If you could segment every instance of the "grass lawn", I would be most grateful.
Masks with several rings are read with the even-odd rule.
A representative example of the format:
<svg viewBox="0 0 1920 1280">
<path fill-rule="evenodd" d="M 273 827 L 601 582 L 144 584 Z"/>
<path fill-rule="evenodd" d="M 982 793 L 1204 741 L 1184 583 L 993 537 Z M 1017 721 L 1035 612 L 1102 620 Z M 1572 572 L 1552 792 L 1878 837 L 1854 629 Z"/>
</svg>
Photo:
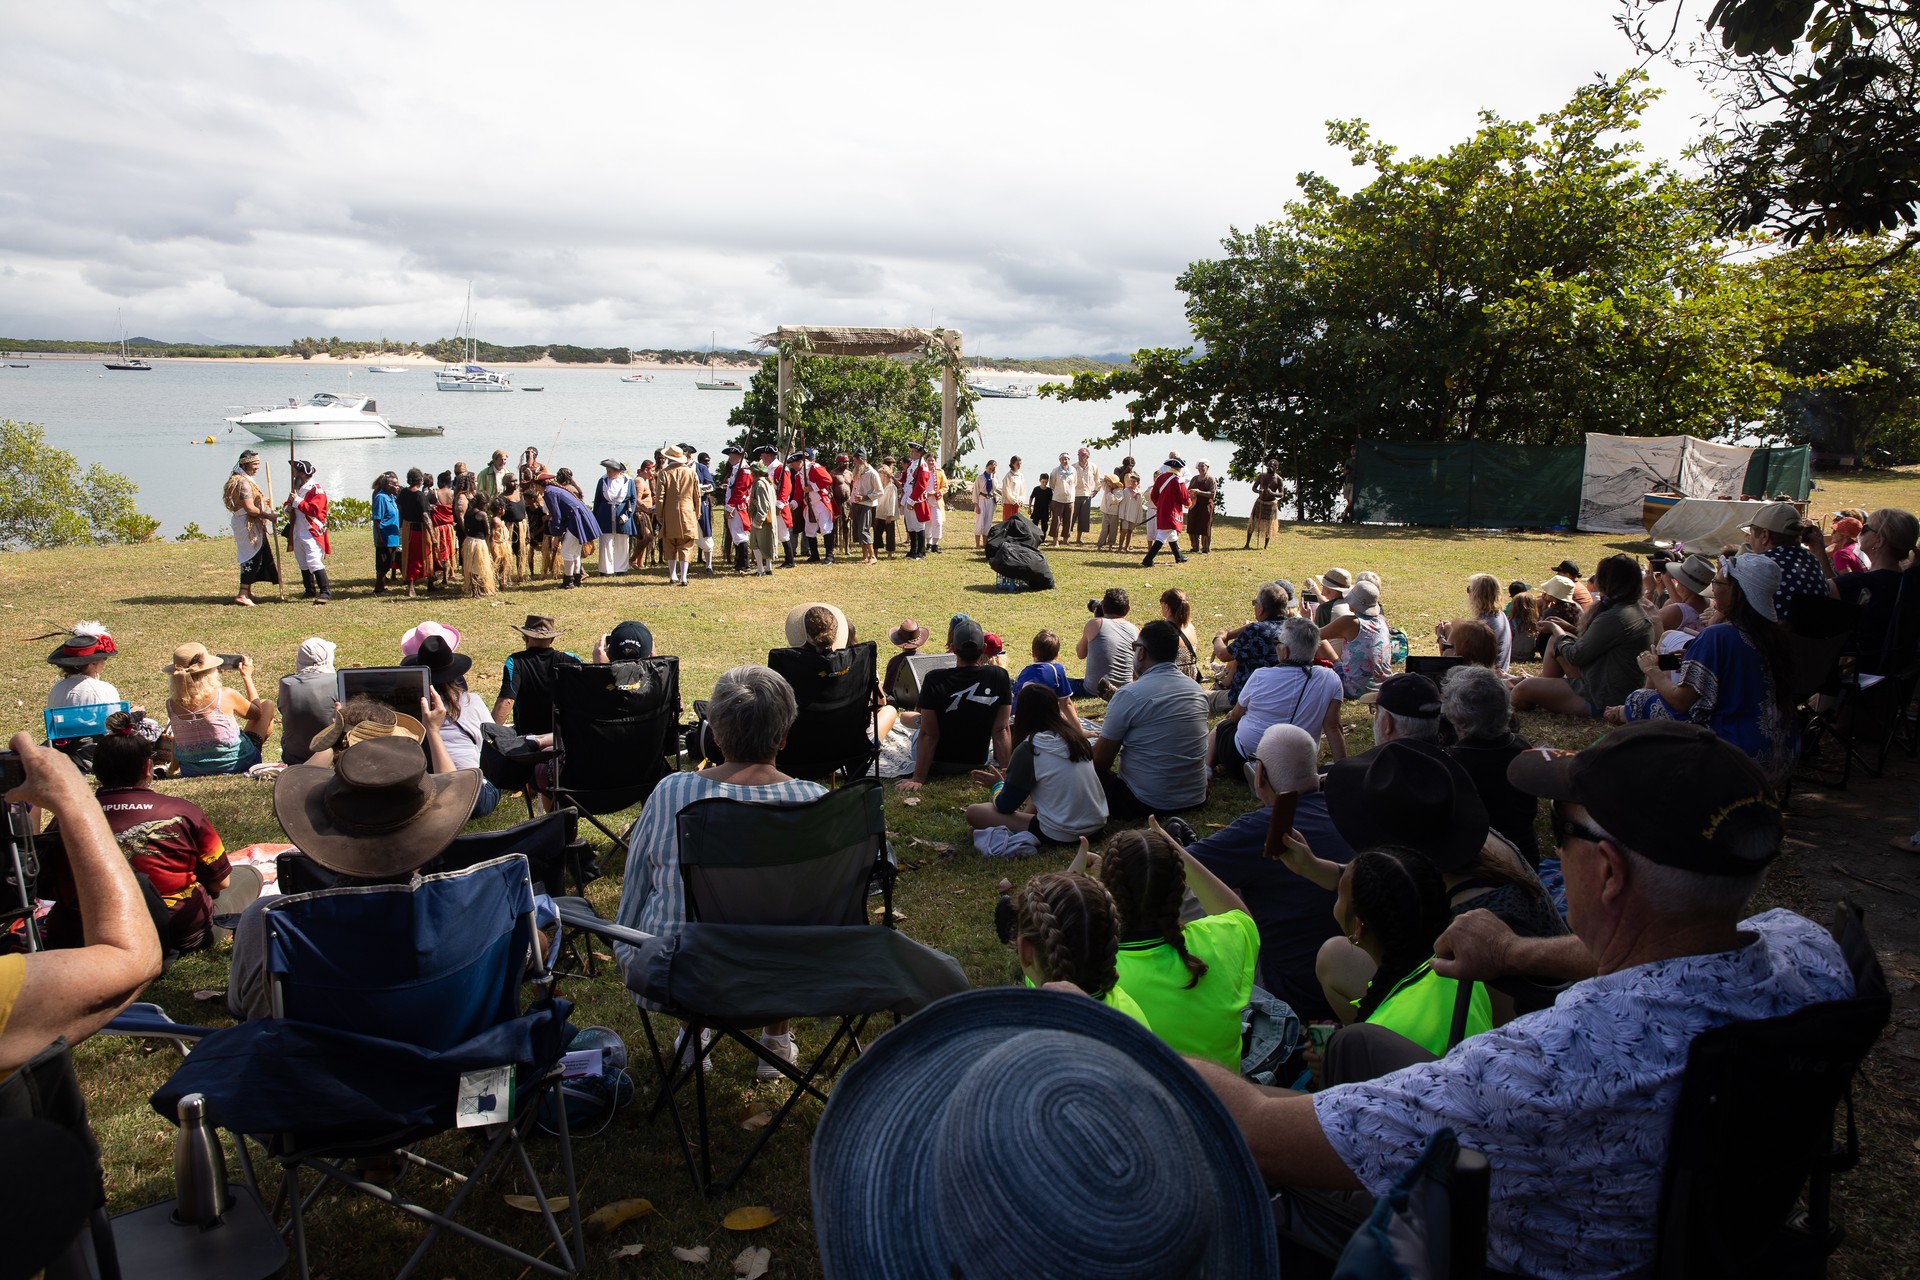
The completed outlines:
<svg viewBox="0 0 1920 1280">
<path fill-rule="evenodd" d="M 371 535 L 359 530 L 336 538 L 334 603 L 322 610 L 291 596 L 252 610 L 227 606 L 236 575 L 228 541 L 0 555 L 0 612 L 10 643 L 0 667 L 0 701 L 8 730 L 39 731 L 53 639 L 27 640 L 85 617 L 105 621 L 121 648 L 105 674 L 128 699 L 158 711 L 167 693 L 161 667 L 176 644 L 192 640 L 254 657 L 260 691 L 270 695 L 302 638 L 318 633 L 338 642 L 340 666 L 397 662 L 400 633 L 428 617 L 459 627 L 475 664 L 471 685 L 491 702 L 504 656 L 520 646 L 509 626 L 531 611 L 557 617 L 565 646 L 585 656 L 596 637 L 627 617 L 647 622 L 661 652 L 680 655 L 684 698 L 702 696 L 722 669 L 764 658 L 792 604 L 823 598 L 843 607 L 861 638 L 880 639 L 904 615 L 939 630 L 947 615 L 966 611 L 1006 639 L 1012 666 L 1024 664 L 1031 635 L 1049 626 L 1073 643 L 1089 598 L 1117 585 L 1133 594 L 1136 623 L 1158 615 L 1153 601 L 1169 585 L 1189 590 L 1200 635 L 1244 621 L 1256 586 L 1276 576 L 1298 581 L 1334 565 L 1380 573 L 1387 619 L 1411 635 L 1415 652 L 1433 652 L 1432 624 L 1465 613 L 1464 579 L 1477 570 L 1539 584 L 1564 555 L 1586 566 L 1628 543 L 1617 537 L 1328 526 L 1288 527 L 1265 552 L 1240 550 L 1241 523 L 1224 522 L 1213 555 L 1143 569 L 1137 557 L 1072 548 L 1051 555 L 1060 588 L 1050 593 L 1001 594 L 964 533 L 928 561 L 798 568 L 767 579 L 696 576 L 691 589 L 668 589 L 660 569 L 563 594 L 547 583 L 478 600 L 370 595 Z M 642 1094 L 605 1132 L 575 1144 L 585 1207 L 641 1195 L 658 1210 L 594 1249 L 588 1271 L 615 1275 L 612 1246 L 645 1242 L 648 1272 L 669 1246 L 710 1244 L 715 1262 L 690 1274 L 727 1274 L 725 1262 L 749 1242 L 772 1249 L 774 1276 L 817 1275 L 807 1184 L 806 1143 L 819 1109 L 804 1103 L 735 1193 L 709 1202 L 692 1194 L 669 1122 L 645 1120 L 653 1084 L 636 1018 L 615 977 L 607 971 L 569 985 L 577 1023 L 612 1025 L 630 1041 Z M 995 881 L 1047 868 L 1036 862 L 1013 868 L 975 856 L 958 810 L 980 793 L 963 779 L 931 783 L 913 804 L 889 788 L 888 822 L 906 871 L 896 899 L 906 933 L 955 955 L 977 985 L 1009 982 L 1012 962 L 990 928 Z M 115 1211 L 170 1195 L 172 1128 L 145 1104 L 175 1061 L 171 1050 L 97 1038 L 78 1052 Z M 372 1203 L 329 1198 L 310 1221 L 317 1275 L 358 1277 L 395 1269 L 419 1236 L 407 1219 Z M 231 848 L 280 838 L 268 785 L 237 778 L 162 784 L 204 806 Z M 188 956 L 146 993 L 180 1020 L 225 1024 L 224 1004 L 194 994 L 225 987 L 225 951 Z M 718 1050 L 717 1164 L 752 1138 L 729 1122 L 775 1100 L 773 1090 L 755 1085 L 745 1052 Z M 1920 510 L 1920 474 L 1894 471 L 1823 482 L 1815 508 L 1894 505 Z M 1842 1206 L 1867 1235 L 1878 1221 L 1912 1216 L 1897 1184 L 1851 1199 L 1842 1181 Z M 496 1257 L 451 1240 L 438 1245 L 426 1274 L 505 1275 Z M 497 1192 L 520 1190 L 506 1174 L 483 1198 L 485 1215 L 523 1245 L 539 1239 L 538 1220 L 501 1208 Z M 1530 715 L 1524 729 L 1534 741 L 1578 747 L 1598 735 L 1598 726 Z M 1216 782 L 1213 800 L 1191 820 L 1203 833 L 1252 807 L 1238 782 Z M 748 1241 L 720 1229 L 726 1211 L 745 1204 L 772 1204 L 786 1216 Z M 589 895 L 611 916 L 619 892 L 617 864 Z M 1363 750 L 1370 738 L 1363 707 L 1347 710 L 1349 744 Z M 1873 1275 L 1875 1263 L 1846 1249 L 1840 1272 Z M 506 826 L 525 811 L 504 804 L 486 826 Z M 800 1024 L 800 1040 L 817 1044 L 820 1031 Z"/>
</svg>

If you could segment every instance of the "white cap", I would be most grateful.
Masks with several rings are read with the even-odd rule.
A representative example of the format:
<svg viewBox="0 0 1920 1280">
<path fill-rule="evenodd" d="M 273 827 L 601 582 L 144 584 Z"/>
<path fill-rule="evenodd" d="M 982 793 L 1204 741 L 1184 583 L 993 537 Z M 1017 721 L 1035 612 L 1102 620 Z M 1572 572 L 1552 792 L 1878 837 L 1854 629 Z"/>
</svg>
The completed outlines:
<svg viewBox="0 0 1920 1280">
<path fill-rule="evenodd" d="M 317 636 L 304 640 L 299 647 L 296 658 L 296 672 L 333 672 L 336 649 L 335 643 Z"/>
</svg>

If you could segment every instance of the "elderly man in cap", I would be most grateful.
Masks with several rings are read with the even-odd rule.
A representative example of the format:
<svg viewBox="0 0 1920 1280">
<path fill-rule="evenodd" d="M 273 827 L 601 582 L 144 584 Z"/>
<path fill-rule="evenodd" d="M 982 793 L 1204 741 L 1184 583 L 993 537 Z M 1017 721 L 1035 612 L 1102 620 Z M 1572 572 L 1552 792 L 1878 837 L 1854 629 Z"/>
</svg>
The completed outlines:
<svg viewBox="0 0 1920 1280">
<path fill-rule="evenodd" d="M 331 767 L 303 765 L 286 768 L 274 783 L 274 812 L 289 841 L 314 862 L 351 882 L 387 883 L 408 878 L 442 852 L 463 827 L 480 791 L 482 778 L 475 768 L 430 774 L 420 745 L 404 734 L 370 738 L 337 750 Z M 277 901 L 267 897 L 247 907 L 235 931 L 228 987 L 228 1009 L 237 1018 L 259 1018 L 271 1015 L 264 913 Z"/>
<path fill-rule="evenodd" d="M 1441 734 L 1442 701 L 1439 689 L 1429 677 L 1418 673 L 1399 673 L 1386 678 L 1377 690 L 1364 695 L 1357 701 L 1374 706 L 1373 726 L 1374 742 L 1380 744 L 1397 740 L 1405 740 L 1438 744 Z"/>
<path fill-rule="evenodd" d="M 1181 477 L 1185 462 L 1177 456 L 1170 456 L 1158 470 L 1150 486 L 1148 496 L 1155 510 L 1152 544 L 1142 562 L 1144 566 L 1152 566 L 1163 544 L 1171 547 L 1176 563 L 1184 563 L 1187 558 L 1179 545 L 1178 538 L 1183 526 L 1191 499 L 1190 490 Z"/>
<path fill-rule="evenodd" d="M 1282 1190 L 1275 1207 L 1283 1236 L 1327 1254 L 1337 1252 L 1370 1206 L 1340 1192 L 1385 1192 L 1415 1158 L 1428 1134 L 1448 1126 L 1493 1166 L 1487 1261 L 1495 1270 L 1545 1278 L 1647 1273 L 1655 1262 L 1660 1191 L 1681 1078 L 1694 1035 L 1729 1022 L 1768 1018 L 1854 994 L 1850 967 L 1828 932 L 1789 910 L 1742 918 L 1781 842 L 1780 815 L 1753 761 L 1699 725 L 1652 723 L 1621 728 L 1580 753 L 1528 751 L 1508 766 L 1513 785 L 1551 801 L 1574 935 L 1521 940 L 1484 912 L 1468 912 L 1439 939 L 1435 966 L 1443 975 L 1484 980 L 1512 973 L 1585 975 L 1549 1008 L 1472 1037 L 1439 1060 L 1307 1096 L 1267 1093 L 1214 1066 L 1194 1064 L 1234 1114 L 1269 1184 Z"/>
<path fill-rule="evenodd" d="M 1058 465 L 1050 472 L 1051 486 L 1050 522 L 1054 545 L 1063 545 L 1072 527 L 1077 496 L 1077 474 L 1070 455 L 1064 451 L 1058 455 Z"/>
<path fill-rule="evenodd" d="M 580 659 L 574 654 L 556 649 L 554 643 L 559 633 L 551 616 L 529 614 L 516 630 L 523 638 L 525 647 L 505 659 L 499 695 L 491 713 L 493 721 L 500 724 L 511 724 L 517 734 L 526 735 L 551 733 L 553 728 L 553 669 L 560 665 L 579 665 Z"/>
<path fill-rule="evenodd" d="M 600 570 L 603 577 L 628 573 L 630 566 L 631 539 L 638 533 L 635 487 L 624 463 L 613 459 L 603 459 L 601 464 L 606 474 L 597 482 L 593 503 L 593 517 L 601 529 Z"/>
<path fill-rule="evenodd" d="M 240 580 L 234 603 L 245 606 L 256 605 L 251 585 L 262 580 L 279 584 L 280 578 L 271 543 L 273 514 L 265 495 L 255 479 L 262 467 L 260 456 L 254 449 L 245 449 L 241 453 L 223 488 L 223 504 L 230 513 Z"/>
<path fill-rule="evenodd" d="M 548 516 L 548 534 L 558 539 L 563 589 L 579 587 L 583 577 L 582 558 L 586 550 L 601 537 L 602 531 L 593 513 L 583 501 L 543 471 L 529 481 L 528 490 L 541 498 Z"/>
<path fill-rule="evenodd" d="M 661 531 L 661 550 L 668 567 L 670 583 L 686 587 L 694 549 L 698 542 L 701 528 L 698 507 L 701 485 L 696 472 L 689 466 L 687 453 L 679 446 L 670 446 L 663 453 L 665 468 L 656 481 L 656 495 Z"/>
<path fill-rule="evenodd" d="M 1780 567 L 1780 582 L 1773 599 L 1774 611 L 1781 623 L 1791 622 L 1793 603 L 1804 596 L 1823 596 L 1827 594 L 1826 576 L 1819 561 L 1809 549 L 1807 543 L 1825 548 L 1818 526 L 1803 525 L 1798 508 L 1791 502 L 1775 502 L 1762 507 L 1743 529 L 1745 545 L 1751 550 L 1765 556 Z"/>
</svg>

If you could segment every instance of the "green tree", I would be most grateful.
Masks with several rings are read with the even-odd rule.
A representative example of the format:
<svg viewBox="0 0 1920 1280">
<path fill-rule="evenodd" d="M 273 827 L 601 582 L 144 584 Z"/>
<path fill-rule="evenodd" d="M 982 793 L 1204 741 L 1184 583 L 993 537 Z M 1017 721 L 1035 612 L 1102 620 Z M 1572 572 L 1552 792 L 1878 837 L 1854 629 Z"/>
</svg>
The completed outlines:
<svg viewBox="0 0 1920 1280">
<path fill-rule="evenodd" d="M 1484 113 L 1475 135 L 1435 157 L 1401 158 L 1357 121 L 1330 123 L 1329 138 L 1377 177 L 1349 196 L 1317 173 L 1300 175 L 1301 197 L 1275 222 L 1228 234 L 1222 258 L 1193 263 L 1179 278 L 1196 347 L 1142 351 L 1126 370 L 1050 385 L 1046 393 L 1079 400 L 1126 394 L 1132 424 L 1233 443 L 1232 474 L 1245 478 L 1276 454 L 1308 514 L 1325 518 L 1337 502 L 1341 465 L 1356 440 L 1577 444 L 1586 432 L 1714 434 L 1759 417 L 1775 402 L 1779 373 L 1758 357 L 1773 322 L 1750 273 L 1724 265 L 1696 188 L 1657 164 L 1642 163 L 1630 136 L 1652 95 L 1638 75 L 1578 89 L 1564 109 L 1524 123 Z"/>
<path fill-rule="evenodd" d="M 1793 245 L 1807 239 L 1874 235 L 1906 228 L 1892 248 L 1903 252 L 1920 242 L 1915 223 L 1920 210 L 1920 0 L 1714 0 L 1697 35 L 1685 21 L 1685 0 L 1623 0 L 1620 24 L 1641 51 L 1695 70 L 1722 105 L 1709 138 L 1697 149 L 1720 199 L 1720 222 L 1728 230 L 1764 230 Z"/>
<path fill-rule="evenodd" d="M 100 543 L 135 543 L 153 540 L 159 523 L 138 511 L 135 502 L 137 487 L 130 478 L 94 463 L 82 469 L 72 454 L 48 445 L 41 425 L 0 420 L 0 549 L 32 549 Z"/>
<path fill-rule="evenodd" d="M 796 354 L 788 424 L 794 447 L 809 446 L 828 456 L 864 447 L 872 458 L 888 453 L 901 458 L 909 445 L 917 442 L 938 450 L 941 409 L 940 362 L 926 354 L 911 359 Z M 777 356 L 767 355 L 753 375 L 740 404 L 729 414 L 728 425 L 742 428 L 729 442 L 748 449 L 763 443 L 778 445 Z M 950 464 L 972 447 L 977 426 L 970 395 L 963 391 L 958 423 L 958 449 Z"/>
</svg>

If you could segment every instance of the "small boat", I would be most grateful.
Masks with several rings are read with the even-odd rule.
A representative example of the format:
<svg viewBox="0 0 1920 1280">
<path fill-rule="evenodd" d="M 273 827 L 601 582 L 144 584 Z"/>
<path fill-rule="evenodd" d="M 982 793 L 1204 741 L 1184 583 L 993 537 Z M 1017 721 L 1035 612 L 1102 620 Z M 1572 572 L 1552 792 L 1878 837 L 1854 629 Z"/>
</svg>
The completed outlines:
<svg viewBox="0 0 1920 1280">
<path fill-rule="evenodd" d="M 9 363 L 8 367 L 23 369 L 31 367 L 30 364 L 24 363 Z"/>
<path fill-rule="evenodd" d="M 398 424 L 390 424 L 394 435 L 400 437 L 443 437 L 445 430 L 444 426 L 413 426 Z"/>
<path fill-rule="evenodd" d="M 111 361 L 105 362 L 105 368 L 111 371 L 151 371 L 153 366 L 139 358 L 131 356 L 127 342 L 124 325 L 122 323 L 121 358 L 118 362 Z"/>
<path fill-rule="evenodd" d="M 523 392 L 544 392 L 544 386 L 523 386 L 519 389 Z"/>
<path fill-rule="evenodd" d="M 1006 384 L 1000 387 L 995 387 L 984 384 L 969 382 L 967 388 L 980 398 L 996 398 L 1019 399 L 1032 398 L 1033 390 L 1014 384 Z"/>
<path fill-rule="evenodd" d="M 377 365 L 368 366 L 369 373 L 386 374 L 401 374 L 409 372 L 409 369 L 403 366 Z"/>
<path fill-rule="evenodd" d="M 391 438 L 397 433 L 378 412 L 374 401 L 365 397 L 341 396 L 322 391 L 303 402 L 291 398 L 286 405 L 257 410 L 225 419 L 263 441 L 304 443 L 318 441 Z"/>
<path fill-rule="evenodd" d="M 623 383 L 652 383 L 653 377 L 648 374 L 637 374 L 633 375 L 622 376 L 619 380 Z"/>
<path fill-rule="evenodd" d="M 705 380 L 696 380 L 696 389 L 719 391 L 744 391 L 742 384 L 734 380 L 723 378 L 712 378 L 711 373 L 715 358 L 714 337 L 710 333 L 710 348 L 708 366 L 709 378 Z"/>
</svg>

